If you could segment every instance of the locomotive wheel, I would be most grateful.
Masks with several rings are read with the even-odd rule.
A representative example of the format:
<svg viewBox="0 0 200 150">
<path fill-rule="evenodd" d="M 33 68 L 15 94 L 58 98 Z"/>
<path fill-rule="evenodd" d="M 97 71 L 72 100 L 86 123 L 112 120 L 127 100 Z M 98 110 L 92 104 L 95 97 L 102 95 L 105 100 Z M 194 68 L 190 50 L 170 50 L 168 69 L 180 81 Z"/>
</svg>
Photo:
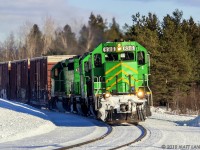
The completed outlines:
<svg viewBox="0 0 200 150">
<path fill-rule="evenodd" d="M 56 101 L 56 105 L 59 111 L 61 112 L 65 112 L 65 109 L 63 107 L 63 102 L 58 100 Z"/>
<path fill-rule="evenodd" d="M 87 116 L 88 114 L 88 107 L 86 103 L 86 100 L 82 99 L 81 107 L 83 115 Z"/>
<path fill-rule="evenodd" d="M 96 118 L 98 113 L 95 109 L 94 105 L 89 105 L 90 115 Z"/>
<path fill-rule="evenodd" d="M 49 110 L 57 109 L 56 108 L 56 98 L 54 97 L 53 96 L 49 102 L 48 101 L 48 106 Z"/>
<path fill-rule="evenodd" d="M 72 97 L 70 97 L 70 112 L 75 113 L 77 112 L 76 103 L 76 98 Z"/>
<path fill-rule="evenodd" d="M 63 108 L 68 112 L 70 112 L 70 103 L 71 105 L 70 100 L 69 98 L 64 98 L 63 101 Z"/>
<path fill-rule="evenodd" d="M 76 107 L 78 114 L 83 115 L 82 109 L 81 102 L 80 98 L 76 98 Z"/>
</svg>

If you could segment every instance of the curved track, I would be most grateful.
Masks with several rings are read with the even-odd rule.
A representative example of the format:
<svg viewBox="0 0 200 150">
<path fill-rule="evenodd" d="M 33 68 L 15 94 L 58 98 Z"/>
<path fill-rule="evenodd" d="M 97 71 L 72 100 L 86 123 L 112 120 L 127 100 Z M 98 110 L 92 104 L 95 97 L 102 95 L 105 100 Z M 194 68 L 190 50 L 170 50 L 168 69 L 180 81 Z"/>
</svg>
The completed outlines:
<svg viewBox="0 0 200 150">
<path fill-rule="evenodd" d="M 147 130 L 141 125 L 136 125 L 141 131 L 141 135 L 136 139 L 135 139 L 132 141 L 122 145 L 109 149 L 110 150 L 114 150 L 124 147 L 128 146 L 142 140 L 147 134 Z"/>
<path fill-rule="evenodd" d="M 72 145 L 64 147 L 57 149 L 55 150 L 62 150 L 71 149 L 77 147 L 83 146 L 84 145 L 89 144 L 93 142 L 95 142 L 101 140 L 106 137 L 110 134 L 111 134 L 113 130 L 112 127 L 113 126 L 108 125 L 108 130 L 105 134 L 100 137 L 87 141 Z"/>
<path fill-rule="evenodd" d="M 73 145 L 71 146 L 61 148 L 61 150 L 64 149 L 83 150 L 81 149 L 90 150 L 94 150 L 98 149 L 105 150 L 112 150 L 119 149 L 125 147 L 126 147 L 139 141 L 144 138 L 147 134 L 147 130 L 141 125 L 129 124 L 121 124 L 119 125 L 112 125 L 112 132 L 111 132 L 102 138 L 99 138 L 92 140 L 91 141 Z"/>
</svg>

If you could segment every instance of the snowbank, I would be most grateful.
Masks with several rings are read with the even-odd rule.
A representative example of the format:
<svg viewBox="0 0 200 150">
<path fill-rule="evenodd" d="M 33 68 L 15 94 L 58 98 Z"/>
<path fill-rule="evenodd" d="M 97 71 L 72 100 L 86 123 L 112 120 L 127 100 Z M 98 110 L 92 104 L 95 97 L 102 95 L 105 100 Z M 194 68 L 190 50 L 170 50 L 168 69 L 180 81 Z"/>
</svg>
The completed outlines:
<svg viewBox="0 0 200 150">
<path fill-rule="evenodd" d="M 12 102 L 1 99 L 0 100 L 0 143 L 9 141 L 18 140 L 24 138 L 33 136 L 45 133 L 52 131 L 56 127 L 48 118 L 45 114 L 38 110 L 32 107 L 25 104 L 21 104 L 16 102 Z"/>
<path fill-rule="evenodd" d="M 185 114 L 186 115 L 180 114 L 182 115 L 176 115 L 169 112 L 171 111 L 166 111 L 166 109 L 165 108 L 155 107 L 157 108 L 153 107 L 151 108 L 152 114 L 153 115 L 149 118 L 160 120 L 163 120 L 177 123 L 178 125 L 187 126 L 200 127 L 200 116 L 193 116 Z"/>
</svg>

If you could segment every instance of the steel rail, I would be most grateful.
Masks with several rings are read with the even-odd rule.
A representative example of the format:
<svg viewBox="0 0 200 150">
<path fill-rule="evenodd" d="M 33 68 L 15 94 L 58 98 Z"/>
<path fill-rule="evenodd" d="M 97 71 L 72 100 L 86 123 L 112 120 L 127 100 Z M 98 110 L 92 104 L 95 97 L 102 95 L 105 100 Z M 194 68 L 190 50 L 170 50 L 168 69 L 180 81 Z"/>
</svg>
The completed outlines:
<svg viewBox="0 0 200 150">
<path fill-rule="evenodd" d="M 113 129 L 112 126 L 108 125 L 107 124 L 108 130 L 104 135 L 103 135 L 97 138 L 83 142 L 71 145 L 56 149 L 57 150 L 61 150 L 72 149 L 73 148 L 82 146 L 88 144 L 101 140 L 108 136 L 108 135 L 112 133 Z"/>
<path fill-rule="evenodd" d="M 128 146 L 142 140 L 147 134 L 147 130 L 141 125 L 137 124 L 138 125 L 134 125 L 136 126 L 142 131 L 141 135 L 136 139 L 131 142 L 118 146 L 110 149 L 108 150 L 113 150 L 120 149 L 120 148 Z"/>
</svg>

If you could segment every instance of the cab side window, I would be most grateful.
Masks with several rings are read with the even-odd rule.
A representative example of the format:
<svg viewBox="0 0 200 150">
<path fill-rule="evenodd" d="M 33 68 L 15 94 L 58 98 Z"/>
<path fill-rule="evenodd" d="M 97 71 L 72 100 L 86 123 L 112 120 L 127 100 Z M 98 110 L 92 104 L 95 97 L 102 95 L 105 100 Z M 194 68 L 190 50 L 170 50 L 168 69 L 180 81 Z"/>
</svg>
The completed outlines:
<svg viewBox="0 0 200 150">
<path fill-rule="evenodd" d="M 102 65 L 102 59 L 101 54 L 94 54 L 94 63 L 95 67 L 101 67 Z"/>
<path fill-rule="evenodd" d="M 138 65 L 144 65 L 145 63 L 145 53 L 142 51 L 141 51 L 137 53 L 138 63 Z"/>
<path fill-rule="evenodd" d="M 68 67 L 69 72 L 70 70 L 74 70 L 74 63 L 70 63 L 69 62 Z"/>
<path fill-rule="evenodd" d="M 54 71 L 54 76 L 57 77 L 58 75 L 58 71 L 57 67 Z"/>
</svg>

